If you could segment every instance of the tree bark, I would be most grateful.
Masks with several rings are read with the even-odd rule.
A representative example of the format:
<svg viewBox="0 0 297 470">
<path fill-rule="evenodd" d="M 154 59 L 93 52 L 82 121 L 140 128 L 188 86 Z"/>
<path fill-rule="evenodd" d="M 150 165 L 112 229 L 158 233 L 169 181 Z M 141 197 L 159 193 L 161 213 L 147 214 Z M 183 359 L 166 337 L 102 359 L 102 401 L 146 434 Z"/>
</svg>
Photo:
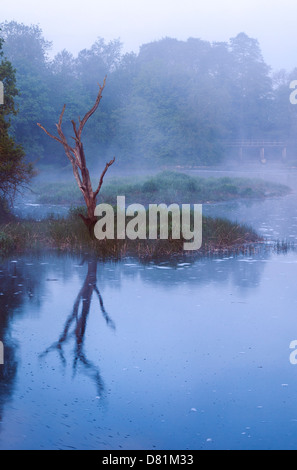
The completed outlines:
<svg viewBox="0 0 297 470">
<path fill-rule="evenodd" d="M 66 104 L 64 106 L 57 125 L 56 123 L 57 130 L 59 137 L 53 135 L 46 130 L 41 124 L 37 124 L 47 135 L 61 144 L 64 148 L 65 153 L 72 165 L 73 173 L 79 188 L 83 195 L 87 210 L 87 218 L 84 214 L 80 214 L 80 216 L 89 230 L 91 236 L 93 236 L 93 229 L 97 220 L 94 214 L 97 203 L 97 197 L 103 184 L 104 177 L 110 166 L 115 162 L 115 158 L 107 163 L 101 175 L 97 189 L 93 192 L 90 175 L 87 166 L 83 144 L 81 139 L 83 130 L 85 125 L 90 118 L 96 111 L 102 99 L 102 94 L 106 84 L 106 76 L 103 85 L 99 85 L 99 91 L 94 105 L 86 114 L 82 120 L 78 119 L 79 123 L 77 127 L 76 121 L 72 121 L 73 130 L 75 136 L 71 138 L 75 141 L 75 146 L 71 147 L 68 143 L 62 128 L 63 117 L 66 109 Z"/>
</svg>

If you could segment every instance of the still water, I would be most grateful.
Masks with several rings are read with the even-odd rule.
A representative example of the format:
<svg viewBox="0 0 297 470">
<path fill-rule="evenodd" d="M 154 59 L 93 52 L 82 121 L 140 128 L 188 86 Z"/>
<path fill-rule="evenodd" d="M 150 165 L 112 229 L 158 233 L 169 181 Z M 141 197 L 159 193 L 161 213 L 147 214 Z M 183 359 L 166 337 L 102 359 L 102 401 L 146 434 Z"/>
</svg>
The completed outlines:
<svg viewBox="0 0 297 470">
<path fill-rule="evenodd" d="M 290 363 L 290 343 L 297 338 L 297 297 L 296 292 L 297 252 L 277 253 L 270 245 L 247 255 L 235 255 L 160 263 L 141 263 L 130 258 L 117 263 L 55 254 L 16 257 L 2 262 L 0 269 L 0 337 L 5 347 L 5 365 L 0 367 L 0 449 L 236 449 L 297 449 L 297 367 Z M 250 223 L 270 240 L 283 239 L 297 241 L 297 198 L 294 193 L 284 198 L 251 203 L 241 202 L 204 207 L 206 212 Z"/>
</svg>

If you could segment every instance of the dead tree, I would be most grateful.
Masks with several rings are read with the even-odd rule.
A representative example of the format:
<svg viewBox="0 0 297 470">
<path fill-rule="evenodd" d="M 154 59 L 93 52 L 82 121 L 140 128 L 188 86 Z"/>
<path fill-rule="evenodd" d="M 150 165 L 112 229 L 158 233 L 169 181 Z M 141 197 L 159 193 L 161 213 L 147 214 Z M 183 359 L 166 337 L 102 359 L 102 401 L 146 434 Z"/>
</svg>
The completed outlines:
<svg viewBox="0 0 297 470">
<path fill-rule="evenodd" d="M 87 209 L 87 218 L 83 214 L 79 214 L 88 228 L 92 235 L 92 230 L 97 220 L 94 213 L 97 203 L 97 197 L 101 189 L 105 175 L 111 165 L 115 162 L 115 158 L 107 163 L 101 175 L 98 186 L 95 191 L 93 190 L 89 172 L 86 161 L 83 144 L 81 138 L 84 127 L 89 119 L 96 111 L 102 98 L 102 94 L 106 84 L 106 76 L 103 85 L 104 86 L 99 85 L 99 91 L 94 105 L 91 110 L 87 112 L 83 119 L 78 118 L 79 122 L 78 127 L 74 119 L 72 123 L 75 137 L 71 137 L 75 142 L 75 146 L 71 147 L 68 143 L 65 135 L 62 130 L 62 122 L 66 107 L 66 105 L 64 105 L 59 121 L 56 125 L 59 137 L 53 135 L 46 130 L 41 124 L 37 124 L 47 135 L 58 142 L 63 145 L 67 157 L 70 161 L 72 165 L 74 175 L 78 185 L 83 195 Z"/>
</svg>

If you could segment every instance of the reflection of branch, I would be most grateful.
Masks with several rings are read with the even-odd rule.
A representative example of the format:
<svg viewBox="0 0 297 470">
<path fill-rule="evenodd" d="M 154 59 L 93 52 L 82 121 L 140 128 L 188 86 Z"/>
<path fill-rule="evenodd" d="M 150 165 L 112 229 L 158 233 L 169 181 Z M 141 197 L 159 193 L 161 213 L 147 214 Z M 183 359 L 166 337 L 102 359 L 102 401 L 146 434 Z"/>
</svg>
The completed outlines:
<svg viewBox="0 0 297 470">
<path fill-rule="evenodd" d="M 115 325 L 113 321 L 109 316 L 104 307 L 103 300 L 99 290 L 97 286 L 95 284 L 94 289 L 97 294 L 99 301 L 101 309 L 102 314 L 105 319 L 107 324 L 110 328 L 114 330 L 116 329 Z"/>
<path fill-rule="evenodd" d="M 61 335 L 58 341 L 48 348 L 40 357 L 43 357 L 53 350 L 57 350 L 63 365 L 66 366 L 66 362 L 63 347 L 73 336 L 75 340 L 73 367 L 74 376 L 76 374 L 78 363 L 82 364 L 87 375 L 92 378 L 96 385 L 100 396 L 104 389 L 104 384 L 97 367 L 87 359 L 83 350 L 88 317 L 89 316 L 92 299 L 93 291 L 97 293 L 102 314 L 107 324 L 110 328 L 115 329 L 114 323 L 105 310 L 103 300 L 97 285 L 97 261 L 92 261 L 88 263 L 88 272 L 83 285 L 78 294 L 74 303 L 72 312 L 67 319 Z M 74 328 L 73 333 L 69 332 L 73 324 Z M 81 304 L 81 314 L 79 311 Z"/>
</svg>

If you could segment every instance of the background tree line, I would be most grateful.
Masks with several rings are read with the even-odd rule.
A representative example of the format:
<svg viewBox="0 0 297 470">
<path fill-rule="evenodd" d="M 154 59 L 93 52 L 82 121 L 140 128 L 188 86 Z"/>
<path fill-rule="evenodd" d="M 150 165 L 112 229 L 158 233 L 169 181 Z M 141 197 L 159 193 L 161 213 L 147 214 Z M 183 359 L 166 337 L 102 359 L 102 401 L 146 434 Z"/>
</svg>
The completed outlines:
<svg viewBox="0 0 297 470">
<path fill-rule="evenodd" d="M 0 80 L 4 87 L 5 91 L 4 105 L 3 102 L 0 107 L 0 219 L 4 219 L 9 218 L 9 213 L 8 206 L 13 200 L 17 192 L 26 187 L 34 173 L 33 167 L 31 163 L 26 162 L 24 150 L 21 145 L 17 144 L 11 135 L 11 124 L 12 120 L 17 114 L 17 110 L 15 104 L 15 100 L 18 94 L 16 83 L 15 71 L 9 61 L 4 56 L 3 49 L 3 41 L 0 37 Z"/>
<path fill-rule="evenodd" d="M 67 104 L 65 116 L 65 135 L 72 135 L 71 120 L 83 115 L 93 102 L 98 90 L 98 82 L 108 75 L 107 84 L 99 111 L 88 124 L 84 132 L 84 140 L 89 161 L 92 167 L 116 154 L 118 166 L 130 166 L 136 163 L 142 166 L 187 165 L 215 164 L 223 160 L 226 148 L 224 142 L 241 139 L 269 139 L 290 141 L 294 147 L 297 134 L 296 110 L 289 102 L 289 82 L 297 77 L 297 69 L 289 73 L 282 71 L 273 73 L 263 59 L 258 41 L 242 33 L 225 43 L 213 43 L 193 38 L 183 41 L 169 38 L 143 45 L 138 53 L 122 54 L 122 43 L 118 39 L 107 43 L 101 37 L 88 49 L 83 50 L 75 57 L 65 49 L 50 60 L 49 56 L 51 45 L 43 36 L 42 30 L 37 26 L 28 26 L 14 22 L 0 24 L 4 55 L 16 70 L 16 86 L 20 93 L 13 98 L 20 113 L 11 116 L 9 133 L 15 142 L 22 145 L 29 160 L 58 167 L 65 166 L 65 157 L 62 149 L 41 132 L 36 123 L 41 121 L 49 131 L 55 132 L 55 125 L 63 106 Z"/>
</svg>

